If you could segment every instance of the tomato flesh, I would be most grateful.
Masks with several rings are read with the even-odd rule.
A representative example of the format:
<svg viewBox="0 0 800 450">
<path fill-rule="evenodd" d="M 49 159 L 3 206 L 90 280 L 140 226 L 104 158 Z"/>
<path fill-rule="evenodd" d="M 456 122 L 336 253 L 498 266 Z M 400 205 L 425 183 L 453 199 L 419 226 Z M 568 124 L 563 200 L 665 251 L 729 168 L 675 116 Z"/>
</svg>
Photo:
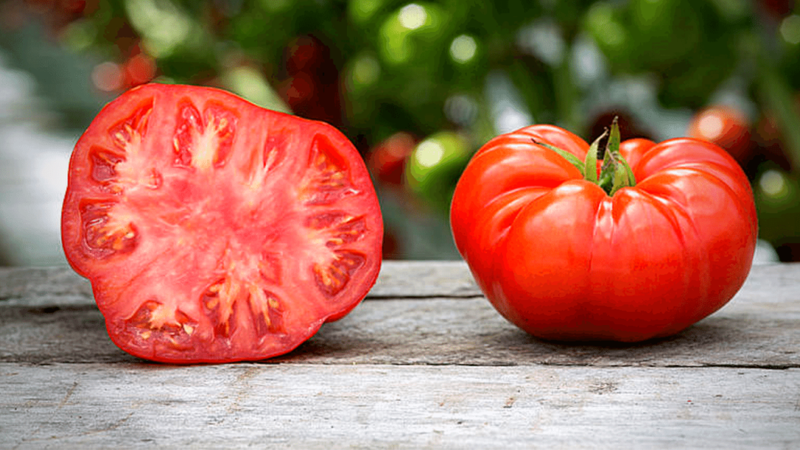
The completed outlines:
<svg viewBox="0 0 800 450">
<path fill-rule="evenodd" d="M 375 192 L 361 157 L 345 137 L 328 125 L 266 110 L 217 89 L 184 86 L 144 85 L 121 96 L 102 110 L 76 145 L 70 164 L 69 183 L 62 213 L 62 239 L 67 257 L 74 269 L 91 280 L 97 304 L 104 316 L 111 339 L 122 349 L 145 359 L 173 362 L 217 362 L 261 359 L 286 353 L 313 335 L 323 322 L 341 318 L 361 301 L 376 280 L 381 261 L 382 220 Z"/>
</svg>

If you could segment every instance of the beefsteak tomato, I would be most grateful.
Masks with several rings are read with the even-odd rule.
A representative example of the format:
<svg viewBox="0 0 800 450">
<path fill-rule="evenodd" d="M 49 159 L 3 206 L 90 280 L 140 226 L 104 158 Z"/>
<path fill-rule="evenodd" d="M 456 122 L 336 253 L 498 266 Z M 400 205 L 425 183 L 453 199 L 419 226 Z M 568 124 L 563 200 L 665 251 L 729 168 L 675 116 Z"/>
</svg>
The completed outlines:
<svg viewBox="0 0 800 450">
<path fill-rule="evenodd" d="M 621 142 L 613 127 L 599 179 L 595 167 L 601 166 L 595 154 L 597 142 L 591 147 L 578 136 L 552 125 L 533 125 L 492 139 L 474 155 L 457 184 L 451 208 L 451 227 L 457 247 L 487 298 L 504 317 L 532 335 L 549 340 L 604 340 L 633 342 L 675 334 L 719 309 L 735 295 L 749 273 L 756 245 L 757 222 L 751 187 L 741 168 L 729 154 L 714 144 L 688 138 L 672 139 L 657 144 L 644 138 Z M 607 187 L 609 176 L 615 180 L 611 189 Z"/>
<path fill-rule="evenodd" d="M 256 360 L 287 353 L 312 336 L 324 322 L 342 318 L 361 301 L 376 280 L 381 263 L 382 219 L 375 191 L 362 159 L 350 142 L 332 126 L 260 108 L 228 93 L 213 88 L 151 84 L 132 89 L 105 106 L 78 141 L 70 160 L 67 189 L 62 212 L 62 243 L 69 262 L 76 271 L 90 280 L 95 298 L 114 344 L 132 355 L 151 360 L 181 363 Z"/>
</svg>

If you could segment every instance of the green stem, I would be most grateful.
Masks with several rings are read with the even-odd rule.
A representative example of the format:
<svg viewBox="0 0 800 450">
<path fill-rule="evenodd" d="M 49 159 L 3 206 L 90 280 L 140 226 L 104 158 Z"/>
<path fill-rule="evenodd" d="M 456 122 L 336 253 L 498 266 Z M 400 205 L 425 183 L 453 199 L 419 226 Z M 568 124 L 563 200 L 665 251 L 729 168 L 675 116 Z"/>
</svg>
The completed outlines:
<svg viewBox="0 0 800 450">
<path fill-rule="evenodd" d="M 625 187 L 635 186 L 636 182 L 631 168 L 620 152 L 620 136 L 618 120 L 615 116 L 610 131 L 606 130 L 603 134 L 592 143 L 583 162 L 572 154 L 547 143 L 531 140 L 536 144 L 549 149 L 555 152 L 575 166 L 583 174 L 584 179 L 600 186 L 609 196 L 613 196 L 616 192 Z M 597 169 L 598 161 L 602 161 L 601 171 L 598 178 Z M 609 137 L 604 148 L 600 146 L 607 134 Z"/>
<path fill-rule="evenodd" d="M 621 188 L 635 185 L 635 179 L 631 169 L 620 153 L 620 147 L 621 139 L 617 116 L 613 120 L 608 140 L 603 158 L 603 163 L 598 183 L 611 197 Z"/>
<path fill-rule="evenodd" d="M 584 163 L 585 168 L 584 179 L 593 183 L 598 184 L 597 169 L 597 164 L 598 160 L 602 161 L 602 157 L 600 147 L 600 142 L 608 135 L 608 130 L 605 130 L 603 134 L 592 143 L 587 153 Z"/>
</svg>

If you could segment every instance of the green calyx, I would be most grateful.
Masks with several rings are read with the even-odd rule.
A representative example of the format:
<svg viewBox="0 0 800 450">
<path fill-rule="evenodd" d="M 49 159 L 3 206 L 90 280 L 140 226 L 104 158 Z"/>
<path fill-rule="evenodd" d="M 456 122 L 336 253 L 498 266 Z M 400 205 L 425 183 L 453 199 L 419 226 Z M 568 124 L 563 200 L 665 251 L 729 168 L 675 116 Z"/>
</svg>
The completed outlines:
<svg viewBox="0 0 800 450">
<path fill-rule="evenodd" d="M 609 133 L 608 129 L 591 144 L 584 162 L 572 154 L 549 144 L 534 140 L 534 143 L 554 151 L 571 163 L 582 173 L 584 179 L 600 186 L 609 196 L 613 196 L 617 191 L 624 187 L 630 187 L 636 184 L 634 175 L 628 163 L 620 154 L 620 133 L 617 119 L 615 116 Z M 605 147 L 601 147 L 600 143 L 608 136 Z M 598 176 L 598 162 L 601 163 Z"/>
</svg>

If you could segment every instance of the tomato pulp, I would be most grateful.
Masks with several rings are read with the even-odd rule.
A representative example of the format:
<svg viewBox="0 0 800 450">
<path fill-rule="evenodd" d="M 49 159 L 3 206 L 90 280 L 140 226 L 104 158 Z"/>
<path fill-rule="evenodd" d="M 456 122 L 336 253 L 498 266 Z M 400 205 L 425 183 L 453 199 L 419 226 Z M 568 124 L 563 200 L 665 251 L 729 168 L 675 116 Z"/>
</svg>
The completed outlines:
<svg viewBox="0 0 800 450">
<path fill-rule="evenodd" d="M 329 125 L 263 109 L 224 91 L 202 87 L 148 84 L 129 91 L 104 107 L 77 143 L 70 161 L 67 190 L 62 210 L 62 241 L 66 256 L 74 270 L 91 281 L 95 299 L 114 343 L 130 354 L 150 360 L 181 363 L 256 360 L 287 353 L 312 336 L 324 322 L 340 319 L 357 305 L 375 283 L 381 264 L 382 218 L 375 192 L 361 156 L 342 134 Z"/>
<path fill-rule="evenodd" d="M 717 145 L 694 139 L 672 139 L 657 144 L 641 138 L 617 144 L 619 153 L 629 165 L 634 182 L 610 194 L 591 180 L 588 162 L 583 170 L 567 158 L 582 162 L 590 152 L 588 144 L 574 134 L 555 126 L 535 125 L 493 138 L 476 153 L 460 178 L 452 202 L 450 219 L 455 243 L 485 295 L 505 318 L 529 333 L 544 339 L 638 341 L 675 334 L 719 309 L 735 295 L 749 273 L 755 249 L 757 233 L 756 212 L 749 181 L 735 160 Z"/>
</svg>

